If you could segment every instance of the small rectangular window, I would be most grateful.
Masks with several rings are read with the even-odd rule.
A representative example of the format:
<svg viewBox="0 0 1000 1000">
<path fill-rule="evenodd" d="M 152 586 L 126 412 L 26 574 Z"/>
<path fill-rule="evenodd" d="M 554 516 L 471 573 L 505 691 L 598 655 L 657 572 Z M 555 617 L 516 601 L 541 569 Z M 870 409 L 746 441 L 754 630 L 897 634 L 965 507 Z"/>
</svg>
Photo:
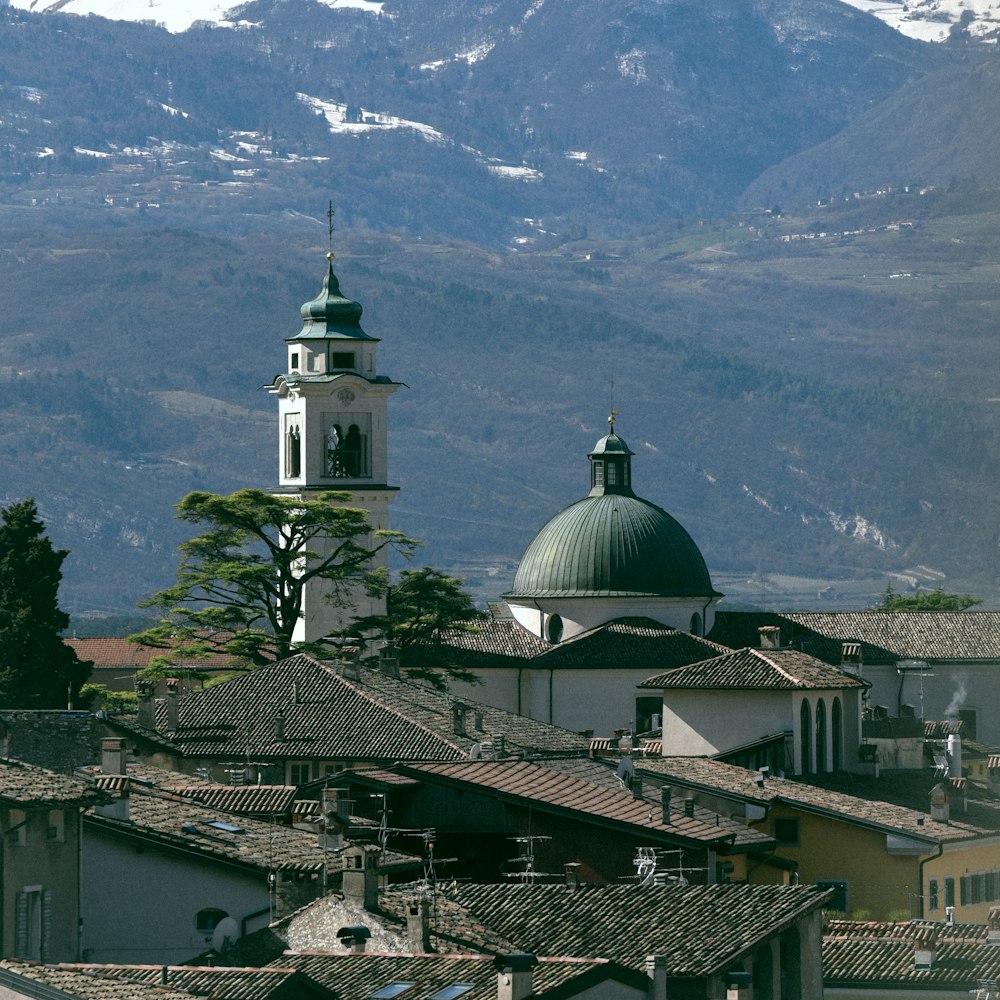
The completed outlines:
<svg viewBox="0 0 1000 1000">
<path fill-rule="evenodd" d="M 815 885 L 820 889 L 834 889 L 834 895 L 826 905 L 827 909 L 843 913 L 848 913 L 848 884 L 846 880 L 832 879 L 817 879 Z"/>
<path fill-rule="evenodd" d="M 415 985 L 414 982 L 393 982 L 381 988 L 370 995 L 371 1000 L 390 1000 L 400 995 Z"/>
<path fill-rule="evenodd" d="M 9 824 L 7 837 L 8 843 L 12 846 L 24 846 L 27 840 L 26 836 L 27 818 L 26 813 L 20 810 L 12 809 L 9 813 Z"/>
<path fill-rule="evenodd" d="M 294 371 L 299 368 L 299 352 L 292 352 L 290 356 L 290 369 Z"/>
<path fill-rule="evenodd" d="M 355 366 L 355 354 L 352 352 L 333 352 L 332 357 L 332 369 L 353 369 Z"/>
<path fill-rule="evenodd" d="M 798 818 L 789 818 L 775 818 L 773 824 L 773 835 L 775 839 L 779 844 L 788 845 L 798 845 L 800 841 L 800 827 Z"/>
<path fill-rule="evenodd" d="M 305 762 L 294 762 L 289 765 L 289 776 L 290 784 L 295 785 L 305 784 L 311 780 L 311 763 L 307 761 Z"/>
<path fill-rule="evenodd" d="M 972 875 L 967 873 L 960 877 L 960 904 L 963 906 L 969 905 L 972 901 L 973 889 L 973 882 Z"/>
</svg>

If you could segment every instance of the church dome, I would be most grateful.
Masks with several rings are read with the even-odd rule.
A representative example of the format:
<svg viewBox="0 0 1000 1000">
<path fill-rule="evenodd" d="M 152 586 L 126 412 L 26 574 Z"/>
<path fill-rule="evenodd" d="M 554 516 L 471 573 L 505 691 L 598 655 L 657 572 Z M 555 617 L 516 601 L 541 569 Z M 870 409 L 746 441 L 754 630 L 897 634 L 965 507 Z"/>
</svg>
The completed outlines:
<svg viewBox="0 0 1000 1000">
<path fill-rule="evenodd" d="M 681 524 L 660 507 L 636 496 L 631 487 L 631 449 L 614 431 L 598 441 L 589 457 L 591 464 L 591 494 L 557 513 L 538 533 L 523 554 L 508 601 L 566 597 L 571 598 L 603 597 L 706 598 L 717 596 L 699 548 Z"/>
<path fill-rule="evenodd" d="M 699 549 L 685 529 L 664 510 L 640 498 L 623 494 L 607 494 L 585 497 L 561 511 L 542 528 L 529 545 L 519 565 L 510 598 L 615 596 L 702 597 L 714 594 L 707 567 Z"/>
</svg>

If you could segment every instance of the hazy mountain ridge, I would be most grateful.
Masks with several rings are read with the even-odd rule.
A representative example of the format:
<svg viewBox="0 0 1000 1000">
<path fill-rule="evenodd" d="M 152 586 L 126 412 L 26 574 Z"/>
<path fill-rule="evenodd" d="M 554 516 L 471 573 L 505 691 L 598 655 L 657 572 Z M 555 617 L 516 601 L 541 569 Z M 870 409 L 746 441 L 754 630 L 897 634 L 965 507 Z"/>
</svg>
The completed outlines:
<svg viewBox="0 0 1000 1000">
<path fill-rule="evenodd" d="M 122 610 L 171 579 L 182 531 L 170 509 L 189 489 L 271 485 L 275 477 L 275 420 L 270 399 L 254 391 L 282 366 L 282 340 L 298 330 L 298 305 L 316 293 L 324 264 L 327 199 L 335 200 L 337 265 L 345 292 L 365 304 L 365 328 L 382 339 L 382 370 L 411 386 L 392 400 L 391 478 L 402 486 L 393 523 L 429 543 L 418 559 L 471 576 L 479 596 L 502 592 L 524 544 L 551 514 L 586 491 L 586 452 L 603 432 L 613 382 L 621 432 L 636 451 L 636 489 L 674 514 L 694 534 L 723 590 L 778 572 L 830 582 L 864 579 L 857 593 L 877 594 L 890 572 L 990 595 L 1000 594 L 990 488 L 1000 477 L 994 378 L 999 204 L 988 190 L 875 195 L 895 161 L 960 179 L 986 118 L 969 49 L 919 44 L 840 4 L 767 0 L 746 4 L 591 0 L 580 6 L 517 2 L 386 5 L 381 13 L 259 0 L 234 14 L 255 26 L 170 34 L 154 27 L 0 9 L 0 274 L 6 305 L 0 316 L 0 437 L 6 444 L 5 501 L 36 494 L 56 540 L 74 553 L 67 566 L 70 609 Z M 753 209 L 814 202 L 821 162 L 852 200 L 787 219 Z M 929 159 L 941 135 L 920 127 L 951 106 L 956 138 L 937 167 Z M 747 213 L 730 213 L 748 183 Z"/>
</svg>

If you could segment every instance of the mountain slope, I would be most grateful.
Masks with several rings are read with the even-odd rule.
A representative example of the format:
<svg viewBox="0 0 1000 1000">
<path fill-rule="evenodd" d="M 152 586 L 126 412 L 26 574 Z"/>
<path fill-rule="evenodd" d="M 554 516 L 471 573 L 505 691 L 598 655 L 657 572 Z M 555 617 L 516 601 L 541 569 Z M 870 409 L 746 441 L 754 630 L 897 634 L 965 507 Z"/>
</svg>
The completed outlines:
<svg viewBox="0 0 1000 1000">
<path fill-rule="evenodd" d="M 995 57 L 970 60 L 934 73 L 915 81 L 827 141 L 766 170 L 749 187 L 743 199 L 745 205 L 802 204 L 886 187 L 970 184 L 987 188 L 1000 187 L 1000 110 L 995 99 L 1000 90 L 1000 60 Z"/>
</svg>

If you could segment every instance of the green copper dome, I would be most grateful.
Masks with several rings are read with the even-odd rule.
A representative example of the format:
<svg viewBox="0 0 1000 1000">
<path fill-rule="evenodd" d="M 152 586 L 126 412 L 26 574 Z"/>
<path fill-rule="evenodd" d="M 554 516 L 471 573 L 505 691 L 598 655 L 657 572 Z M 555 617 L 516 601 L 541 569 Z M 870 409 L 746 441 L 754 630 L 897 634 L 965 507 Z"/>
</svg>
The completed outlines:
<svg viewBox="0 0 1000 1000">
<path fill-rule="evenodd" d="M 707 597 L 716 595 L 703 556 L 686 530 L 663 509 L 635 495 L 631 487 L 631 450 L 612 428 L 611 434 L 600 440 L 591 453 L 591 494 L 559 512 L 538 532 L 522 557 L 511 592 L 504 597 L 511 600 L 556 597 Z"/>
<path fill-rule="evenodd" d="M 305 324 L 294 340 L 322 338 L 361 340 L 376 340 L 365 333 L 359 324 L 363 309 L 360 303 L 346 298 L 341 292 L 338 280 L 333 270 L 331 261 L 319 296 L 301 306 L 300 313 Z"/>
<path fill-rule="evenodd" d="M 539 531 L 522 557 L 509 598 L 616 596 L 705 597 L 715 595 L 704 559 L 688 532 L 666 511 L 638 497 L 621 494 L 604 494 L 583 498 L 560 512 Z"/>
</svg>

